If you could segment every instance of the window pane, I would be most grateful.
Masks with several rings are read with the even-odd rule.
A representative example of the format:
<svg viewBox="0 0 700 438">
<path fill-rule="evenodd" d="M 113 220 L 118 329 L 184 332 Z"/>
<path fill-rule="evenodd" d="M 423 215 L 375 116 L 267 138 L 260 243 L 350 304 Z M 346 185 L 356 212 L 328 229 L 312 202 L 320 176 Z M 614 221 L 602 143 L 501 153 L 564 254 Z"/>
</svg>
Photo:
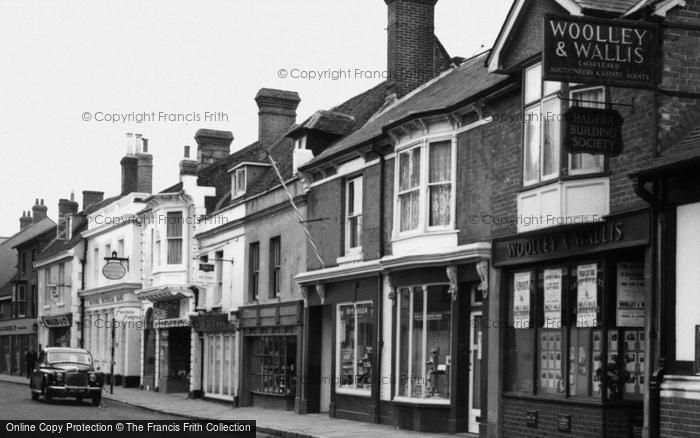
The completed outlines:
<svg viewBox="0 0 700 438">
<path fill-rule="evenodd" d="M 544 90 L 543 92 L 545 96 L 547 96 L 557 92 L 560 91 L 561 87 L 561 83 L 560 82 L 548 81 L 544 81 Z"/>
<path fill-rule="evenodd" d="M 371 303 L 357 305 L 357 363 L 356 384 L 358 389 L 371 389 L 373 357 L 373 344 L 374 328 L 373 309 Z"/>
<path fill-rule="evenodd" d="M 562 394 L 565 388 L 562 371 L 562 346 L 561 331 L 558 329 L 541 329 L 539 335 L 539 351 L 540 355 L 539 368 L 539 381 L 538 383 L 539 393 L 546 394 Z"/>
<path fill-rule="evenodd" d="M 406 231 L 416 229 L 418 225 L 419 213 L 419 194 L 418 190 L 413 191 L 399 196 L 401 218 L 400 231 Z"/>
<path fill-rule="evenodd" d="M 544 129 L 543 160 L 543 176 L 554 175 L 558 174 L 560 158 L 560 120 L 560 105 L 558 99 L 551 99 L 544 102 L 542 106 Z"/>
<path fill-rule="evenodd" d="M 407 190 L 410 186 L 410 156 L 409 152 L 403 152 L 399 154 L 399 191 Z"/>
<path fill-rule="evenodd" d="M 443 184 L 430 186 L 429 191 L 430 201 L 429 222 L 430 226 L 442 226 L 449 225 L 451 220 L 451 184 Z"/>
<path fill-rule="evenodd" d="M 595 373 L 603 369 L 592 370 L 591 338 L 593 329 L 587 328 L 578 328 L 570 327 L 569 370 L 569 387 L 571 396 L 591 396 Z"/>
<path fill-rule="evenodd" d="M 353 305 L 339 307 L 338 324 L 338 345 L 340 357 L 339 366 L 339 386 L 342 387 L 354 388 L 355 338 L 355 311 Z"/>
<path fill-rule="evenodd" d="M 538 105 L 528 109 L 526 109 L 524 122 L 525 126 L 524 165 L 524 181 L 538 181 L 540 169 L 539 165 L 540 135 L 540 127 L 541 117 Z"/>
<path fill-rule="evenodd" d="M 348 210 L 346 214 L 351 215 L 355 212 L 355 181 L 349 181 L 347 187 L 347 206 Z"/>
<path fill-rule="evenodd" d="M 430 144 L 429 167 L 429 183 L 450 181 L 451 173 L 451 141 L 441 141 L 443 142 L 432 143 Z"/>
<path fill-rule="evenodd" d="M 182 212 L 171 212 L 167 214 L 167 237 L 182 237 L 182 226 L 183 222 L 182 219 Z"/>
<path fill-rule="evenodd" d="M 398 366 L 399 372 L 398 395 L 406 397 L 409 396 L 410 377 L 409 374 L 409 358 L 410 320 L 411 322 L 410 305 L 411 295 L 409 289 L 400 289 L 398 298 L 399 302 L 399 328 L 398 339 L 399 357 Z"/>
<path fill-rule="evenodd" d="M 174 239 L 169 237 L 168 242 L 168 247 L 167 264 L 182 264 L 182 239 L 176 238 Z"/>
<path fill-rule="evenodd" d="M 427 359 L 423 348 L 424 330 L 424 319 L 423 290 L 420 286 L 413 289 L 413 311 L 412 315 L 413 321 L 413 330 L 410 338 L 412 346 L 412 354 L 410 358 L 411 380 L 411 397 L 418 398 L 423 398 L 424 379 L 423 369 L 424 363 Z"/>
<path fill-rule="evenodd" d="M 420 173 L 421 151 L 421 147 L 417 147 L 411 150 L 412 155 L 412 159 L 411 180 L 410 178 L 411 188 L 419 187 L 420 182 Z"/>
<path fill-rule="evenodd" d="M 571 170 L 575 173 L 598 172 L 603 172 L 604 156 L 600 154 L 595 155 L 584 153 L 571 154 Z M 571 92 L 571 98 L 573 101 L 573 105 L 595 108 L 604 108 L 604 91 L 600 88 L 574 91 Z M 592 102 L 601 102 L 597 104 Z"/>
<path fill-rule="evenodd" d="M 525 79 L 524 86 L 525 90 L 524 95 L 525 103 L 530 103 L 540 98 L 542 93 L 542 67 L 540 63 L 527 69 L 525 73 Z"/>
<path fill-rule="evenodd" d="M 425 390 L 425 397 L 436 399 L 449 399 L 450 395 L 448 362 L 451 354 L 451 296 L 447 291 L 447 286 L 429 286 L 428 291 L 426 319 L 427 325 L 425 360 L 427 364 Z"/>
</svg>

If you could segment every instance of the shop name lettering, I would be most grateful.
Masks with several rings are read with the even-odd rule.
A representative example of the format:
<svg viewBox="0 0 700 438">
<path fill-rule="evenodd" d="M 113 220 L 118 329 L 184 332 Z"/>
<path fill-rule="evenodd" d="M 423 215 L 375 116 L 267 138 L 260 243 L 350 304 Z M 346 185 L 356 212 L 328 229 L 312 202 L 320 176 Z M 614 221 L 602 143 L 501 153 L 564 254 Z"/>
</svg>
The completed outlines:
<svg viewBox="0 0 700 438">
<path fill-rule="evenodd" d="M 554 253 L 558 251 L 565 251 L 574 248 L 583 248 L 606 244 L 620 241 L 624 239 L 624 228 L 622 223 L 616 222 L 602 226 L 579 231 L 564 235 L 544 236 L 527 239 L 523 239 L 508 243 L 508 254 L 510 258 L 539 255 Z"/>
<path fill-rule="evenodd" d="M 650 34 L 649 30 L 625 27 L 619 28 L 608 25 L 594 24 L 582 24 L 574 22 L 565 22 L 553 20 L 549 22 L 554 38 L 568 38 L 572 40 L 574 50 L 578 58 L 594 61 L 620 62 L 624 63 L 641 64 L 645 62 L 645 52 L 642 46 Z M 570 50 L 565 41 L 557 41 L 555 54 L 560 57 L 570 57 Z"/>
</svg>

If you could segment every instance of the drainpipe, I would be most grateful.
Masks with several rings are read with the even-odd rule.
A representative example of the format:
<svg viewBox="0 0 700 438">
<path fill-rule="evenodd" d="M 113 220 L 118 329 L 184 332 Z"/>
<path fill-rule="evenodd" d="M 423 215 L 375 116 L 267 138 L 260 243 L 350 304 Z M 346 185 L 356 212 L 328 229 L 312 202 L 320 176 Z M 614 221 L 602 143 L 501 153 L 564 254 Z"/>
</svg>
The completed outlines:
<svg viewBox="0 0 700 438">
<path fill-rule="evenodd" d="M 80 300 L 80 348 L 84 348 L 85 318 L 85 299 L 81 293 Z M 87 255 L 87 239 L 84 237 L 83 242 L 84 246 L 83 257 L 80 261 L 81 265 L 81 291 L 85 291 L 85 270 Z"/>
</svg>

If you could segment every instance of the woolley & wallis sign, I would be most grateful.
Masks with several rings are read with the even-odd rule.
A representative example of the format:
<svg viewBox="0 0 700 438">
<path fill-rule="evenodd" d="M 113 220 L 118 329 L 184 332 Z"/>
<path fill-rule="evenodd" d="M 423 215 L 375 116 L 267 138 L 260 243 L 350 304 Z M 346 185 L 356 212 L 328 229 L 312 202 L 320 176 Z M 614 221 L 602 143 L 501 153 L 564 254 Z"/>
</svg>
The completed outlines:
<svg viewBox="0 0 700 438">
<path fill-rule="evenodd" d="M 659 53 L 659 28 L 654 24 L 620 20 L 609 20 L 585 17 L 558 16 L 546 13 L 544 21 L 544 40 L 543 79 L 553 81 L 595 84 L 635 88 L 655 88 L 657 84 L 657 73 Z"/>
</svg>

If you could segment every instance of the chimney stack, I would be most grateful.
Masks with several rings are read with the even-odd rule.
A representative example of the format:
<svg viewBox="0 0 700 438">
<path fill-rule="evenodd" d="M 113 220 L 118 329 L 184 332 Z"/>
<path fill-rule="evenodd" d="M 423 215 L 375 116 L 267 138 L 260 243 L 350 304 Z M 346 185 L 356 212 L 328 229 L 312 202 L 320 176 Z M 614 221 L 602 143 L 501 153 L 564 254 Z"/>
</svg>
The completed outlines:
<svg viewBox="0 0 700 438">
<path fill-rule="evenodd" d="M 72 192 L 70 199 L 59 199 L 58 208 L 58 217 L 56 235 L 58 239 L 66 239 L 69 237 L 69 233 L 66 232 L 66 228 L 68 224 L 67 217 L 73 215 L 75 215 L 78 211 L 78 203 L 74 199 L 74 195 Z"/>
<path fill-rule="evenodd" d="M 194 137 L 198 146 L 197 158 L 198 166 L 197 170 L 200 170 L 230 155 L 230 146 L 234 138 L 232 132 L 228 131 L 205 129 L 198 129 Z"/>
<path fill-rule="evenodd" d="M 147 153 L 148 147 L 148 139 L 144 139 L 141 134 L 126 133 L 126 154 L 120 162 L 122 169 L 122 177 L 121 194 L 125 195 L 132 192 L 151 193 L 152 189 L 152 180 L 153 156 Z"/>
<path fill-rule="evenodd" d="M 47 218 L 47 206 L 44 205 L 44 198 L 40 202 L 38 198 L 35 200 L 35 204 L 32 208 L 32 215 L 33 223 L 36 223 L 43 219 Z"/>
<path fill-rule="evenodd" d="M 100 191 L 86 191 L 88 190 L 82 192 L 82 209 L 83 211 L 93 204 L 100 202 L 104 199 L 104 192 Z"/>
<path fill-rule="evenodd" d="M 388 57 L 387 67 L 390 79 L 394 84 L 394 92 L 399 99 L 440 73 L 435 54 L 436 48 L 436 40 L 434 32 L 434 11 L 437 0 L 384 0 L 388 7 L 388 25 L 387 29 L 388 41 L 387 53 Z"/>
<path fill-rule="evenodd" d="M 26 211 L 23 211 L 20 220 L 20 231 L 23 230 L 32 224 L 32 218 L 30 212 Z"/>
<path fill-rule="evenodd" d="M 184 159 L 180 161 L 179 168 L 180 179 L 182 182 L 182 177 L 188 175 L 193 176 L 197 176 L 198 166 L 198 162 L 190 158 L 190 146 L 186 145 L 184 147 Z"/>
<path fill-rule="evenodd" d="M 300 98 L 298 92 L 265 88 L 261 88 L 256 95 L 255 100 L 259 109 L 259 133 L 258 140 L 264 148 L 269 148 L 273 142 L 285 134 L 288 130 L 296 121 L 296 110 L 300 102 Z"/>
</svg>

